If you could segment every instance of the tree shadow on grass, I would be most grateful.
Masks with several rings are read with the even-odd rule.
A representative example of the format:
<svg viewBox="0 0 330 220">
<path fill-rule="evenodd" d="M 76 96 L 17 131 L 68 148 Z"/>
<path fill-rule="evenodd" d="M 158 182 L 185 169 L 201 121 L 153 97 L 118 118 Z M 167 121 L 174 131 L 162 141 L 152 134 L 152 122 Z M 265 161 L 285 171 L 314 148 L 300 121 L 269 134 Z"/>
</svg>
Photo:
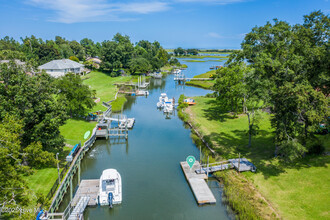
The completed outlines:
<svg viewBox="0 0 330 220">
<path fill-rule="evenodd" d="M 223 122 L 229 119 L 231 119 L 234 117 L 231 117 L 221 105 L 218 104 L 216 100 L 210 100 L 205 103 L 208 107 L 209 106 L 207 109 L 203 109 L 204 113 L 204 117 L 208 120 L 213 120 Z"/>
<path fill-rule="evenodd" d="M 260 130 L 259 135 L 252 137 L 252 145 L 249 149 L 248 144 L 248 136 L 246 130 L 234 130 L 229 133 L 219 132 L 221 133 L 212 132 L 208 137 L 217 144 L 216 152 L 221 156 L 228 159 L 237 158 L 239 153 L 241 154 L 241 158 L 247 157 L 257 168 L 257 172 L 261 173 L 265 179 L 267 179 L 273 176 L 278 176 L 281 174 L 286 172 L 286 169 L 295 169 L 299 170 L 304 168 L 319 167 L 327 167 L 327 162 L 329 162 L 329 158 L 326 156 L 308 156 L 290 163 L 287 163 L 280 159 L 275 158 L 274 152 L 275 148 L 273 141 L 274 137 L 273 133 L 265 130 Z"/>
</svg>

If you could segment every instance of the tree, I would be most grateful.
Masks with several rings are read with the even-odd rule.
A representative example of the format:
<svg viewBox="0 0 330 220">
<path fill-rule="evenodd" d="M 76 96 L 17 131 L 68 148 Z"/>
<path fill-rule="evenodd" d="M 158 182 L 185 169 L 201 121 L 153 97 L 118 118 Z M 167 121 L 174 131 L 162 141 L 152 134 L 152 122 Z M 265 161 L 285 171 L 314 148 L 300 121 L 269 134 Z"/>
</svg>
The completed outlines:
<svg viewBox="0 0 330 220">
<path fill-rule="evenodd" d="M 193 55 L 197 55 L 198 53 L 198 49 L 187 49 L 187 54 Z"/>
<path fill-rule="evenodd" d="M 90 39 L 86 38 L 85 38 L 80 41 L 80 44 L 84 47 L 86 54 L 87 55 L 92 57 L 99 56 L 99 49 L 95 43 Z"/>
<path fill-rule="evenodd" d="M 244 74 L 247 70 L 247 66 L 242 62 L 240 63 L 235 63 L 226 67 L 217 70 L 217 78 L 214 87 L 217 96 L 217 100 L 221 103 L 221 106 L 225 109 L 230 110 L 236 114 L 238 113 L 239 107 L 242 103 L 244 99 L 244 90 L 245 92 L 244 83 Z"/>
<path fill-rule="evenodd" d="M 28 169 L 28 167 L 22 164 L 21 153 L 21 145 L 20 136 L 23 128 L 22 121 L 18 120 L 13 116 L 6 115 L 0 123 L 0 179 L 1 177 L 0 186 L 0 205 L 10 208 L 19 205 L 27 205 L 30 197 L 26 193 L 27 184 L 22 177 Z M 8 217 L 13 216 L 13 213 L 1 213 Z"/>
<path fill-rule="evenodd" d="M 129 66 L 129 67 L 131 74 L 135 74 L 137 72 L 142 73 L 146 73 L 151 67 L 150 63 L 146 59 L 142 57 L 137 57 L 139 58 L 134 58 L 130 61 Z"/>
<path fill-rule="evenodd" d="M 166 65 L 167 64 L 169 59 L 170 59 L 170 55 L 167 53 L 165 49 L 161 48 L 158 50 L 157 58 L 160 60 L 162 66 Z"/>
<path fill-rule="evenodd" d="M 110 72 L 110 73 L 114 71 L 113 70 L 121 67 L 122 66 L 121 59 L 122 53 L 121 55 L 121 50 L 122 49 L 118 48 L 118 43 L 117 43 L 113 41 L 105 41 L 103 42 L 102 43 L 101 55 L 102 57 L 102 62 L 100 66 L 100 67 L 103 71 Z"/>
<path fill-rule="evenodd" d="M 266 101 L 267 99 L 272 107 L 273 116 L 272 124 L 276 131 L 276 136 L 275 141 L 277 152 L 286 158 L 290 160 L 303 155 L 306 150 L 306 139 L 310 136 L 312 136 L 313 130 L 329 113 L 327 109 L 328 104 L 325 95 L 328 89 L 329 75 L 327 74 L 329 67 L 328 53 L 326 49 L 329 44 L 329 17 L 324 15 L 320 12 L 315 12 L 310 15 L 305 17 L 305 24 L 292 26 L 285 22 L 274 20 L 274 25 L 269 22 L 264 26 L 253 28 L 251 32 L 247 34 L 242 44 L 244 57 L 251 65 L 254 69 L 254 79 L 261 82 L 264 92 L 263 96 Z"/>
<path fill-rule="evenodd" d="M 71 41 L 69 45 L 70 45 L 70 47 L 72 50 L 75 56 L 80 60 L 84 60 L 85 56 L 85 50 L 83 46 L 81 45 L 76 41 Z"/>
<path fill-rule="evenodd" d="M 64 144 L 64 138 L 60 135 L 59 126 L 63 125 L 67 117 L 63 102 L 55 98 L 56 91 L 52 83 L 52 79 L 49 75 L 44 73 L 33 77 L 28 76 L 23 70 L 22 67 L 18 66 L 12 61 L 9 65 L 5 64 L 1 64 L 0 79 L 4 83 L 0 83 L 0 122 L 4 118 L 6 114 L 11 114 L 19 118 L 23 119 L 23 124 L 22 145 L 26 147 L 34 142 L 39 142 L 43 145 L 43 150 L 52 151 L 61 151 Z"/>
<path fill-rule="evenodd" d="M 7 114 L 0 123 L 0 179 L 1 177 L 0 186 L 0 203 L 2 207 L 11 208 L 15 209 L 18 206 L 27 206 L 31 198 L 31 193 L 28 188 L 28 186 L 23 177 L 23 176 L 31 173 L 31 167 L 40 167 L 50 165 L 54 165 L 56 160 L 53 153 L 43 151 L 40 143 L 33 143 L 26 147 L 22 143 L 21 137 L 23 136 L 24 130 L 23 120 L 19 120 L 13 115 Z M 12 218 L 17 217 L 21 214 L 17 209 L 17 212 L 5 213 L 1 213 L 1 216 L 5 218 Z M 23 216 L 21 219 L 25 219 Z"/>
<path fill-rule="evenodd" d="M 84 85 L 82 80 L 79 76 L 72 74 L 67 74 L 57 79 L 56 83 L 56 87 L 58 90 L 58 99 L 65 103 L 66 108 L 68 113 L 72 117 L 75 115 L 83 115 L 90 109 L 95 105 L 93 98 L 95 94 L 95 91 L 91 91 L 87 85 Z"/>
<path fill-rule="evenodd" d="M 176 49 L 174 49 L 174 55 L 180 56 L 181 55 L 185 55 L 186 52 L 183 48 L 179 47 Z"/>
</svg>

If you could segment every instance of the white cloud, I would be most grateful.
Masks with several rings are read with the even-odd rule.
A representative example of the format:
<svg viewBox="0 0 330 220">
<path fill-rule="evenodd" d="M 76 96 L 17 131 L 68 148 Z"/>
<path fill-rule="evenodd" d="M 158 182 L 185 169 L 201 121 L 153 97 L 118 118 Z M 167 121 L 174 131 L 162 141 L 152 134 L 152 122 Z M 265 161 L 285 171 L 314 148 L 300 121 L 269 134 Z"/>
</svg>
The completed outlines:
<svg viewBox="0 0 330 220">
<path fill-rule="evenodd" d="M 224 38 L 222 36 L 217 33 L 213 32 L 209 32 L 207 35 L 208 37 L 215 38 Z"/>
<path fill-rule="evenodd" d="M 202 3 L 208 3 L 221 4 L 226 5 L 224 4 L 229 4 L 242 2 L 249 1 L 247 0 L 175 0 L 178 2 L 189 3 L 187 2 L 193 3 L 191 2 Z"/>
<path fill-rule="evenodd" d="M 210 32 L 206 34 L 207 37 L 221 39 L 244 39 L 244 38 L 247 33 L 236 34 L 232 35 L 221 35 L 215 32 Z"/>
<path fill-rule="evenodd" d="M 110 3 L 105 0 L 27 0 L 27 3 L 51 11 L 49 21 L 64 23 L 90 22 L 101 21 L 118 21 L 135 20 L 131 18 L 122 18 L 122 15 L 134 14 L 146 14 L 156 12 L 164 11 L 170 8 L 168 4 L 163 2 L 146 2 L 124 3 Z"/>
</svg>

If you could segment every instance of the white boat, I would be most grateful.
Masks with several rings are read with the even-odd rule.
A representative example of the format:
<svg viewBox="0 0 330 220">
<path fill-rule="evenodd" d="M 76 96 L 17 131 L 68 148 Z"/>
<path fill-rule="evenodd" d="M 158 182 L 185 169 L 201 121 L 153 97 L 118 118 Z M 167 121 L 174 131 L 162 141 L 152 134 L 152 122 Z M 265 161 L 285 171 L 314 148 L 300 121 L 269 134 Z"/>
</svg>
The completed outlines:
<svg viewBox="0 0 330 220">
<path fill-rule="evenodd" d="M 180 74 L 181 72 L 181 70 L 180 69 L 176 69 L 172 72 L 175 74 Z"/>
<path fill-rule="evenodd" d="M 166 93 L 161 93 L 161 96 L 159 98 L 159 102 L 157 104 L 157 108 L 164 108 L 166 103 L 171 103 L 172 101 L 173 100 L 168 98 Z"/>
<path fill-rule="evenodd" d="M 161 79 L 162 77 L 162 73 L 158 72 L 160 73 L 156 73 L 154 76 L 155 79 Z"/>
<path fill-rule="evenodd" d="M 136 92 L 136 96 L 148 96 L 149 95 L 149 91 L 145 90 L 137 90 Z"/>
<path fill-rule="evenodd" d="M 121 204 L 122 200 L 122 183 L 120 174 L 118 173 L 116 169 L 107 169 L 102 172 L 101 178 L 100 176 L 99 193 L 99 204 L 102 205 L 109 205 L 111 208 L 113 204 Z"/>
<path fill-rule="evenodd" d="M 174 108 L 173 109 L 173 105 L 171 104 L 165 104 L 163 112 L 166 113 L 172 113 Z"/>
</svg>

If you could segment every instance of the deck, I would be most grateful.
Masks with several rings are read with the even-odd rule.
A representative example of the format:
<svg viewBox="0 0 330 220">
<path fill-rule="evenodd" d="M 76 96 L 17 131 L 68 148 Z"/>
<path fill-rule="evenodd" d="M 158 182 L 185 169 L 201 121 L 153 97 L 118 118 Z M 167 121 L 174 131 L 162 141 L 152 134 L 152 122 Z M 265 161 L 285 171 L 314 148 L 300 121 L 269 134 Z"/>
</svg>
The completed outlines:
<svg viewBox="0 0 330 220">
<path fill-rule="evenodd" d="M 197 160 L 191 169 L 190 168 L 186 161 L 183 162 L 180 162 L 181 167 L 190 186 L 194 194 L 196 200 L 199 205 L 208 204 L 212 204 L 216 203 L 216 200 L 213 194 L 205 181 L 208 177 L 204 174 L 197 174 L 195 171 L 200 169 L 200 165 L 198 161 Z"/>
<path fill-rule="evenodd" d="M 256 168 L 253 163 L 252 163 L 245 158 L 240 158 L 235 159 L 230 159 L 226 161 L 212 163 L 207 166 L 207 164 L 202 164 L 201 168 L 196 170 L 195 172 L 198 174 L 204 174 L 211 173 L 228 169 L 234 168 L 238 171 L 241 172 L 248 171 L 255 172 L 256 170 Z"/>
<path fill-rule="evenodd" d="M 77 191 L 71 203 L 71 206 L 76 206 L 81 198 L 84 197 L 88 197 L 90 198 L 87 205 L 90 206 L 96 206 L 98 202 L 99 186 L 99 179 L 86 179 L 88 180 L 83 180 L 81 181 Z"/>
</svg>

